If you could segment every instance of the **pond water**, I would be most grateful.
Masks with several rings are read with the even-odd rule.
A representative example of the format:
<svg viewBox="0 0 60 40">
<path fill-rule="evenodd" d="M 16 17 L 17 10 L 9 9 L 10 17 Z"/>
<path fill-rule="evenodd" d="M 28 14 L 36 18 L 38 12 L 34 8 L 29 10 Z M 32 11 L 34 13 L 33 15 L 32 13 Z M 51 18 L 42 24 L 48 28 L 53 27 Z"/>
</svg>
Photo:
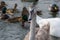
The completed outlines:
<svg viewBox="0 0 60 40">
<path fill-rule="evenodd" d="M 21 24 L 19 23 L 7 23 L 1 20 L 0 21 L 0 40 L 23 40 L 24 37 L 29 30 L 23 29 L 21 28 Z M 41 17 L 44 18 L 51 18 L 52 16 L 51 14 L 50 16 L 50 11 L 48 9 L 50 5 L 56 3 L 59 7 L 60 8 L 59 4 L 60 6 L 60 4 L 59 0 L 39 0 L 38 4 L 37 5 L 37 10 L 42 10 L 42 14 Z M 18 0 L 4 0 L 6 3 L 7 4 L 9 5 L 6 7 L 10 8 L 14 8 L 13 7 L 16 2 L 18 5 L 17 10 L 18 8 L 21 12 L 22 10 L 22 9 L 25 5 L 27 8 L 28 10 L 28 8 L 31 3 L 25 2 L 21 2 L 20 0 L 16 1 Z M 19 13 L 17 13 L 13 16 L 20 16 L 22 14 Z M 60 10 L 57 14 L 57 17 L 60 17 Z M 0 1 L 1 1 L 2 0 L 0 0 Z"/>
</svg>

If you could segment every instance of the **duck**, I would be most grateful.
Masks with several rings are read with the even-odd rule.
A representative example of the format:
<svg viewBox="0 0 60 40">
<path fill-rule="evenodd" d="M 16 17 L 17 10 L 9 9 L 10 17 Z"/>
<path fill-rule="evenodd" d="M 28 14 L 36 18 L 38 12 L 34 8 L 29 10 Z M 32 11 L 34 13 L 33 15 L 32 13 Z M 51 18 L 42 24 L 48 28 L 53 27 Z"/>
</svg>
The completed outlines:
<svg viewBox="0 0 60 40">
<path fill-rule="evenodd" d="M 49 11 L 52 12 L 58 12 L 59 10 L 59 6 L 58 8 L 57 4 L 53 4 L 49 7 Z"/>
<path fill-rule="evenodd" d="M 15 13 L 19 13 L 20 12 L 17 8 L 17 3 L 15 3 L 15 5 L 13 9 L 8 9 L 7 8 L 6 13 L 12 15 Z"/>
<path fill-rule="evenodd" d="M 13 17 L 15 18 L 10 18 L 6 20 L 7 22 L 11 23 L 22 22 L 23 21 L 22 17 Z"/>
</svg>

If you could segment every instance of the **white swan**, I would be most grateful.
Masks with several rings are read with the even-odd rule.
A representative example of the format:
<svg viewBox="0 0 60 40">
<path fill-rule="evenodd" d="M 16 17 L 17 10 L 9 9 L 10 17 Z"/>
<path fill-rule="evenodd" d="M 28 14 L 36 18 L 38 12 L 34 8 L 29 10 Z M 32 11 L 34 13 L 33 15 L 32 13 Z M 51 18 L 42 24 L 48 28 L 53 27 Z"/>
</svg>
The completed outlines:
<svg viewBox="0 0 60 40">
<path fill-rule="evenodd" d="M 49 21 L 50 25 L 50 35 L 57 36 L 55 37 L 60 37 L 60 18 L 52 18 L 44 19 L 40 17 L 39 19 L 39 16 L 37 16 L 36 19 L 37 24 L 40 26 L 40 29 L 43 24 L 41 23 L 46 23 L 44 22 Z"/>
</svg>

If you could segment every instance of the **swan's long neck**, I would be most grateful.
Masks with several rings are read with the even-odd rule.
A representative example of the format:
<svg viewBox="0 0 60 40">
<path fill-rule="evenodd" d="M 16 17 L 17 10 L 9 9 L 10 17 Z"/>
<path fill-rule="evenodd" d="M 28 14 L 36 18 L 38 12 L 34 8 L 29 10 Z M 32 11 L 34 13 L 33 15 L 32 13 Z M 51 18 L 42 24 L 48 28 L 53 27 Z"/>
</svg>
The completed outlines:
<svg viewBox="0 0 60 40">
<path fill-rule="evenodd" d="M 30 31 L 29 40 L 35 40 L 35 33 L 36 21 L 36 13 L 35 8 L 37 7 L 33 6 L 34 7 L 30 8 L 30 16 L 31 20 L 30 27 Z"/>
<path fill-rule="evenodd" d="M 30 28 L 30 33 L 29 40 L 35 40 L 35 33 L 36 21 L 36 15 L 37 14 L 33 15 L 33 17 L 31 21 Z"/>
</svg>

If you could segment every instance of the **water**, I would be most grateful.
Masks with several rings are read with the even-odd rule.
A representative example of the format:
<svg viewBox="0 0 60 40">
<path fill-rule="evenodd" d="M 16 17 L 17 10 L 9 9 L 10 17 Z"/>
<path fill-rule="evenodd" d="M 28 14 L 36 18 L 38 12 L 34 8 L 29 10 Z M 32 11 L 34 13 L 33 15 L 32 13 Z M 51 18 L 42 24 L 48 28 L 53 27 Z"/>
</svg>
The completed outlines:
<svg viewBox="0 0 60 40">
<path fill-rule="evenodd" d="M 7 23 L 3 21 L 0 20 L 0 40 L 23 40 L 24 36 L 27 34 L 28 30 L 27 29 L 23 29 L 21 26 L 21 23 Z"/>
<path fill-rule="evenodd" d="M 0 40 L 23 40 L 24 37 L 29 30 L 23 29 L 21 28 L 21 24 L 19 23 L 7 23 L 1 20 L 0 21 Z M 60 6 L 60 2 L 59 2 L 56 0 L 39 0 L 39 2 L 38 2 L 36 10 L 42 10 L 42 16 L 40 17 L 47 18 L 53 17 L 48 13 L 50 13 L 48 9 L 50 5 L 56 3 L 60 8 L 59 4 Z M 25 5 L 26 6 L 28 10 L 28 6 L 29 7 L 31 3 L 26 2 L 22 2 L 19 0 L 3 0 L 7 3 L 5 4 L 8 4 L 7 8 L 13 8 L 15 3 L 19 4 L 18 5 L 17 9 L 19 9 L 19 11 L 22 11 L 22 9 Z M 21 16 L 21 13 L 17 13 L 15 14 L 13 15 L 15 16 Z M 60 12 L 58 12 L 57 17 L 60 17 Z M 0 0 L 0 1 L 1 1 L 2 0 Z"/>
</svg>

